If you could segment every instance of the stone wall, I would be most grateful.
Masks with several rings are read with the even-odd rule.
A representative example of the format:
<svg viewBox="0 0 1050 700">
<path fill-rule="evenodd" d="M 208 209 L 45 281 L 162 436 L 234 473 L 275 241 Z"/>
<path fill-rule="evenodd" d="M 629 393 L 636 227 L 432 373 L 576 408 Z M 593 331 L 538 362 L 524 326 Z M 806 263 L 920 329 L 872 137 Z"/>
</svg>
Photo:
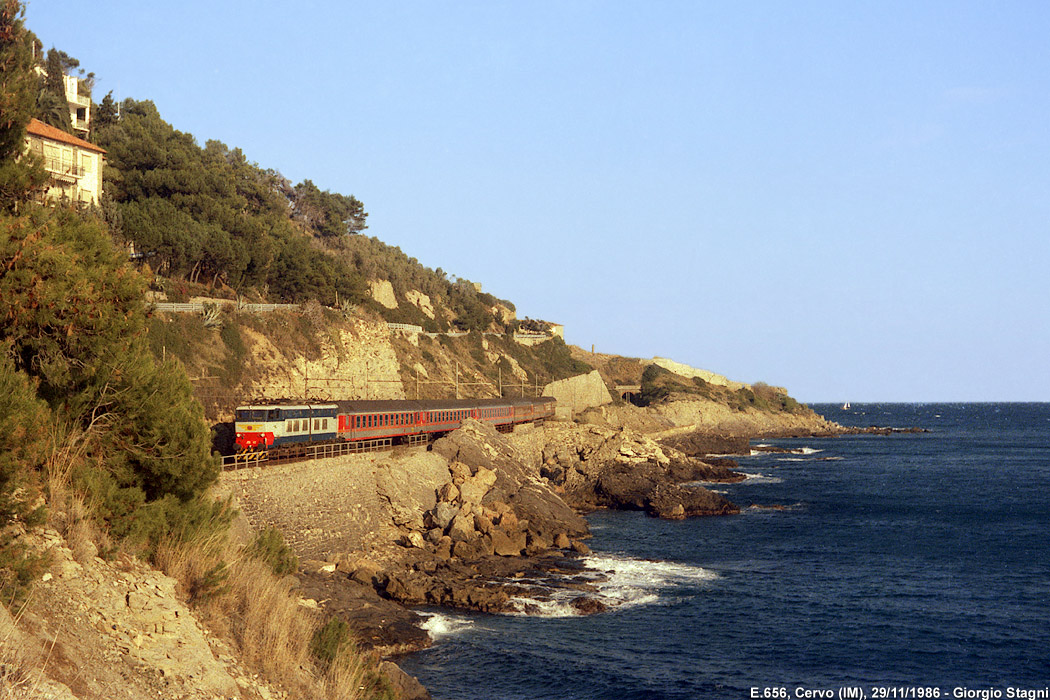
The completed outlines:
<svg viewBox="0 0 1050 700">
<path fill-rule="evenodd" d="M 557 400 L 556 417 L 566 419 L 571 419 L 577 414 L 587 409 L 604 405 L 612 402 L 612 398 L 598 371 L 594 369 L 591 373 L 553 382 L 544 388 L 543 395 L 553 397 Z"/>
</svg>

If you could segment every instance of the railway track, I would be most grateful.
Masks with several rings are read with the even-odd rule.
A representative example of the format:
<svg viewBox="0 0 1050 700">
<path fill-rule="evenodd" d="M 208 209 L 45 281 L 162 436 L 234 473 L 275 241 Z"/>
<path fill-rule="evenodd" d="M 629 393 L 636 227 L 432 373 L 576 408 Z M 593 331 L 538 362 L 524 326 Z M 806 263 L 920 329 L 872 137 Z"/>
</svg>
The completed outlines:
<svg viewBox="0 0 1050 700">
<path fill-rule="evenodd" d="M 262 451 L 247 452 L 222 456 L 222 470 L 227 471 L 269 465 L 328 458 L 351 454 L 389 450 L 395 446 L 392 437 L 379 439 L 308 445 L 296 445 Z M 407 446 L 418 446 L 427 444 L 427 435 L 411 436 L 407 440 L 396 444 Z"/>
</svg>

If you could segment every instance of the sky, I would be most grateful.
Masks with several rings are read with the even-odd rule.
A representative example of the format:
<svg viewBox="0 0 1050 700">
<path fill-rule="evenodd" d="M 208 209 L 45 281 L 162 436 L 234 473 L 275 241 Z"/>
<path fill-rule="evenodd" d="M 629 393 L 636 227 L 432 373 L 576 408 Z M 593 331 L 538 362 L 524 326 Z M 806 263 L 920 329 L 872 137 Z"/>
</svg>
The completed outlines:
<svg viewBox="0 0 1050 700">
<path fill-rule="evenodd" d="M 637 358 L 664 356 L 739 380 L 784 386 L 801 401 L 1050 401 L 1050 3 L 1038 1 L 623 1 L 607 0 L 328 2 L 98 0 L 89 7 L 64 0 L 27 0 L 26 24 L 43 42 L 75 57 L 97 78 L 94 96 L 153 100 L 165 120 L 181 131 L 240 148 L 251 162 L 363 201 L 371 235 L 517 306 L 518 315 L 563 323 L 567 343 Z"/>
</svg>

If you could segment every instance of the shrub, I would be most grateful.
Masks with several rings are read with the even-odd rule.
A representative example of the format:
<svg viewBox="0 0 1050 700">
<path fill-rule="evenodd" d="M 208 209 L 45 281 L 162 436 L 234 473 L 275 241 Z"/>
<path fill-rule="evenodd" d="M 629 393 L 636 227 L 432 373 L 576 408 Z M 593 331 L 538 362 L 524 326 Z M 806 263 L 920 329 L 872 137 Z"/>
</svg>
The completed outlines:
<svg viewBox="0 0 1050 700">
<path fill-rule="evenodd" d="M 332 617 L 321 627 L 315 631 L 310 644 L 310 652 L 323 668 L 328 669 L 341 653 L 351 642 L 350 630 L 346 622 L 337 617 Z"/>
<path fill-rule="evenodd" d="M 286 544 L 280 531 L 275 528 L 269 528 L 258 533 L 252 543 L 246 550 L 246 554 L 266 563 L 276 576 L 281 576 L 291 574 L 296 572 L 298 568 L 298 559 L 294 554 L 291 548 Z"/>
<path fill-rule="evenodd" d="M 46 404 L 35 396 L 34 388 L 26 375 L 15 369 L 6 352 L 10 346 L 0 343 L 0 590 L 4 590 L 4 597 L 14 600 L 21 597 L 27 584 L 42 573 L 43 563 L 40 558 L 29 554 L 16 536 L 19 530 L 37 527 L 47 520 L 40 487 L 40 473 L 51 447 L 48 439 L 51 416 Z"/>
</svg>

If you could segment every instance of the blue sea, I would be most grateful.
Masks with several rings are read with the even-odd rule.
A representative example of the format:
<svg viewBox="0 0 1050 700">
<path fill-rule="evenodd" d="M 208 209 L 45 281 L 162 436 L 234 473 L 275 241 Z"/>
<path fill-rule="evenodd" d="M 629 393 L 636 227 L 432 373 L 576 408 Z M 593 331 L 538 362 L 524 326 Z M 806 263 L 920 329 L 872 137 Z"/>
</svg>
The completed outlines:
<svg viewBox="0 0 1050 700">
<path fill-rule="evenodd" d="M 746 482 L 710 485 L 742 507 L 741 515 L 665 522 L 634 512 L 600 512 L 587 517 L 594 535 L 587 567 L 609 612 L 590 616 L 572 615 L 564 590 L 532 603 L 542 616 L 481 615 L 428 611 L 427 625 L 436 641 L 432 648 L 399 660 L 439 700 L 781 698 L 834 692 L 834 697 L 1037 697 L 1050 683 L 1050 404 L 877 404 L 813 407 L 829 419 L 845 424 L 927 428 L 927 433 L 767 441 L 792 452 L 757 453 L 739 460 Z"/>
</svg>

